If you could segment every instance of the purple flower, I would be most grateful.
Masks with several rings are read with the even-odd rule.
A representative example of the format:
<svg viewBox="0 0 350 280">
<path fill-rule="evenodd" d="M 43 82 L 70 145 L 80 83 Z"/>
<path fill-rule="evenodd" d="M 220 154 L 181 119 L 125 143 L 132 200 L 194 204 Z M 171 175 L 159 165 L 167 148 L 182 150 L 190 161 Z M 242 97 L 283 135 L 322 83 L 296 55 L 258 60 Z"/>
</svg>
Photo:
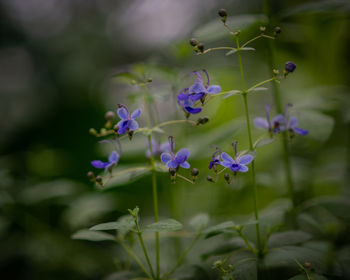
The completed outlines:
<svg viewBox="0 0 350 280">
<path fill-rule="evenodd" d="M 221 150 L 218 150 L 213 153 L 211 161 L 210 160 L 208 168 L 210 169 L 214 168 L 215 171 L 216 166 L 221 164 L 220 160 L 221 158 Z"/>
<path fill-rule="evenodd" d="M 308 130 L 303 129 L 298 127 L 298 121 L 297 117 L 293 116 L 291 116 L 288 121 L 287 124 L 287 130 L 293 133 L 295 133 L 305 136 L 303 135 L 307 135 L 309 133 Z"/>
<path fill-rule="evenodd" d="M 287 73 L 292 73 L 296 68 L 296 64 L 290 61 L 288 61 L 287 63 L 286 61 L 285 67 L 285 71 L 289 72 Z"/>
<path fill-rule="evenodd" d="M 170 152 L 171 150 L 170 143 L 168 142 L 164 142 L 160 144 L 159 142 L 153 139 L 151 139 L 152 146 L 152 150 L 153 154 L 155 157 L 161 154 L 166 152 Z M 146 152 L 146 157 L 149 158 L 150 158 L 150 151 L 148 148 Z"/>
<path fill-rule="evenodd" d="M 222 153 L 221 154 L 222 161 L 219 163 L 223 166 L 227 168 L 230 168 L 230 170 L 236 173 L 237 172 L 247 172 L 249 167 L 245 166 L 248 164 L 254 159 L 252 155 L 247 154 L 240 157 L 237 157 L 237 141 L 231 144 L 234 146 L 234 150 L 235 154 L 234 159 L 224 152 Z"/>
<path fill-rule="evenodd" d="M 265 105 L 266 111 L 266 119 L 259 117 L 254 119 L 254 125 L 258 128 L 260 128 L 268 131 L 271 133 L 277 133 L 281 131 L 285 130 L 285 125 L 286 121 L 284 116 L 280 114 L 276 115 L 272 120 L 271 122 L 270 117 L 270 107 L 267 105 Z"/>
<path fill-rule="evenodd" d="M 103 167 L 105 170 L 106 171 L 111 170 L 111 168 L 117 164 L 120 157 L 118 153 L 116 151 L 112 151 L 109 156 L 108 161 L 109 162 L 103 162 L 99 160 L 95 160 L 91 162 L 92 166 L 96 168 L 102 169 Z"/>
<path fill-rule="evenodd" d="M 205 74 L 207 78 L 207 82 L 205 86 L 203 83 L 203 79 L 200 73 L 196 71 L 191 72 L 197 76 L 197 77 L 193 85 L 188 88 L 186 88 L 177 96 L 178 102 L 180 105 L 187 113 L 194 114 L 201 112 L 201 108 L 195 107 L 195 103 L 200 99 L 203 105 L 205 98 L 207 94 L 213 94 L 221 92 L 221 87 L 218 85 L 210 85 L 209 75 L 206 70 L 202 70 Z"/>
<path fill-rule="evenodd" d="M 126 106 L 122 104 L 118 104 L 119 108 L 117 111 L 117 113 L 121 121 L 118 122 L 117 125 L 119 127 L 118 132 L 120 135 L 125 133 L 128 131 L 133 131 L 137 130 L 139 126 L 137 122 L 134 120 L 136 119 L 140 116 L 141 112 L 140 108 L 136 110 L 130 114 Z"/>
<path fill-rule="evenodd" d="M 189 150 L 184 148 L 179 150 L 175 155 L 174 151 L 175 143 L 172 136 L 170 136 L 169 139 L 170 148 L 170 152 L 169 153 L 165 152 L 161 154 L 161 161 L 166 164 L 169 168 L 178 168 L 179 166 L 187 169 L 190 168 L 190 164 L 186 161 L 190 155 L 190 151 Z"/>
</svg>

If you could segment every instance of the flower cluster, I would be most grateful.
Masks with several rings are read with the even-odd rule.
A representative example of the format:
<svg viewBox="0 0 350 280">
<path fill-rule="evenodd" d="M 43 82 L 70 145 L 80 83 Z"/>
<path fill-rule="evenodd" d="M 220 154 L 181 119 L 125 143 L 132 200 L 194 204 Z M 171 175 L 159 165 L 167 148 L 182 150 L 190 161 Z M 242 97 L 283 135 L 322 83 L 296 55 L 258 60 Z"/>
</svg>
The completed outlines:
<svg viewBox="0 0 350 280">
<path fill-rule="evenodd" d="M 196 106 L 199 100 L 202 104 L 204 104 L 206 96 L 209 94 L 215 94 L 221 92 L 221 87 L 218 85 L 211 85 L 210 87 L 210 82 L 208 73 L 206 70 L 202 70 L 205 74 L 207 78 L 207 82 L 208 83 L 204 84 L 203 78 L 200 73 L 196 71 L 192 72 L 197 77 L 193 85 L 188 88 L 186 88 L 179 93 L 177 97 L 179 105 L 181 106 L 186 113 L 191 114 L 195 114 L 200 113 L 202 109 Z"/>
<path fill-rule="evenodd" d="M 127 132 L 137 130 L 139 126 L 136 120 L 140 115 L 142 110 L 138 109 L 136 110 L 130 114 L 127 107 L 122 104 L 118 104 L 119 108 L 117 112 L 118 115 L 121 120 L 116 125 L 118 129 L 115 129 L 119 135 L 121 135 Z"/>
<path fill-rule="evenodd" d="M 260 128 L 268 131 L 271 135 L 274 134 L 278 133 L 282 131 L 288 131 L 293 137 L 294 133 L 296 133 L 300 135 L 307 135 L 308 131 L 304 129 L 298 127 L 298 121 L 297 117 L 293 116 L 289 116 L 287 115 L 287 111 L 286 109 L 284 114 L 279 114 L 272 118 L 272 121 L 270 118 L 270 108 L 267 104 L 265 107 L 266 111 L 266 119 L 259 117 L 254 119 L 254 125 L 258 128 Z M 288 107 L 291 106 L 290 104 Z"/>
<path fill-rule="evenodd" d="M 166 152 L 161 154 L 161 161 L 165 164 L 170 168 L 174 168 L 177 169 L 180 167 L 187 169 L 190 168 L 190 164 L 186 161 L 190 155 L 190 151 L 189 150 L 185 148 L 181 149 L 175 154 L 174 150 L 175 148 L 175 143 L 172 136 L 170 136 L 169 139 L 170 149 L 170 153 Z"/>
<path fill-rule="evenodd" d="M 221 156 L 222 161 L 220 161 L 220 164 L 225 167 L 230 169 L 231 171 L 235 173 L 240 172 L 247 172 L 249 167 L 245 166 L 248 164 L 254 159 L 252 155 L 248 154 L 242 155 L 243 156 L 238 156 L 237 151 L 237 141 L 233 141 L 232 145 L 234 149 L 234 158 L 231 157 L 231 156 L 224 152 L 222 152 L 220 156 Z"/>
</svg>

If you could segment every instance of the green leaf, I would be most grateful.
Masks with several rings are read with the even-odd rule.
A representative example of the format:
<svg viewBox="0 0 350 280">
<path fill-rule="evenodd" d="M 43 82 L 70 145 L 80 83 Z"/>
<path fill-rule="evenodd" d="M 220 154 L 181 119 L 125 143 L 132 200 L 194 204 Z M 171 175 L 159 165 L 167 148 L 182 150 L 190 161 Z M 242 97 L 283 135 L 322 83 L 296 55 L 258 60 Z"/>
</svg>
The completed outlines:
<svg viewBox="0 0 350 280">
<path fill-rule="evenodd" d="M 208 225 L 210 219 L 208 214 L 204 213 L 200 213 L 192 218 L 189 223 L 195 230 L 199 231 L 201 230 Z"/>
<path fill-rule="evenodd" d="M 262 91 L 268 90 L 268 88 L 264 87 L 257 87 L 253 89 L 252 88 L 251 92 Z"/>
<path fill-rule="evenodd" d="M 231 253 L 237 250 L 242 248 L 246 248 L 246 246 L 244 242 L 241 238 L 236 237 L 231 240 L 217 246 L 201 255 L 202 260 L 206 260 L 210 257 L 215 256 L 220 256 L 225 255 L 229 253 Z"/>
<path fill-rule="evenodd" d="M 233 227 L 237 225 L 232 221 L 227 221 L 208 228 L 203 232 L 207 235 L 206 236 L 205 238 L 209 238 L 214 236 L 225 232 L 229 229 L 232 231 L 233 231 Z"/>
<path fill-rule="evenodd" d="M 255 51 L 255 49 L 250 47 L 243 47 L 245 48 L 240 48 L 241 51 Z M 231 55 L 237 52 L 237 49 L 232 49 L 234 50 L 231 50 L 224 55 L 228 56 Z"/>
<path fill-rule="evenodd" d="M 301 231 L 285 231 L 287 232 L 277 233 L 272 235 L 269 240 L 268 244 L 269 248 L 278 247 L 289 245 L 299 244 L 307 241 L 313 237 L 309 234 L 305 232 Z"/>
<path fill-rule="evenodd" d="M 146 226 L 146 231 L 159 232 L 172 232 L 180 230 L 183 228 L 183 225 L 179 222 L 173 219 L 168 219 L 166 220 L 160 221 Z"/>
<path fill-rule="evenodd" d="M 233 91 L 229 91 L 228 93 L 224 95 L 223 99 L 225 99 L 231 96 L 236 95 L 240 95 L 241 93 L 241 91 L 239 90 L 231 90 Z"/>
<path fill-rule="evenodd" d="M 115 241 L 115 239 L 113 235 L 102 232 L 96 231 L 87 230 L 85 229 L 86 230 L 81 230 L 72 235 L 72 239 L 86 240 L 91 241 Z"/>
<path fill-rule="evenodd" d="M 254 149 L 255 148 L 261 147 L 272 143 L 275 141 L 275 138 L 261 138 L 263 139 L 258 139 L 253 145 Z"/>
<path fill-rule="evenodd" d="M 124 235 L 130 231 L 135 225 L 134 218 L 129 215 L 125 215 L 127 216 L 123 216 L 116 222 L 111 222 L 99 224 L 92 227 L 88 230 L 100 231 L 107 230 L 116 230 L 120 231 L 120 234 Z"/>
<path fill-rule="evenodd" d="M 212 42 L 229 35 L 228 31 L 223 25 L 220 19 L 216 18 L 216 19 L 208 23 L 201 26 L 198 30 L 194 32 L 194 37 L 201 41 L 205 43 Z M 266 17 L 264 15 L 256 14 L 257 15 L 251 14 L 242 15 L 232 16 L 227 18 L 227 23 L 232 29 L 236 31 L 238 30 L 242 31 L 247 28 L 248 28 L 254 24 L 259 24 L 257 23 L 266 21 Z"/>
</svg>

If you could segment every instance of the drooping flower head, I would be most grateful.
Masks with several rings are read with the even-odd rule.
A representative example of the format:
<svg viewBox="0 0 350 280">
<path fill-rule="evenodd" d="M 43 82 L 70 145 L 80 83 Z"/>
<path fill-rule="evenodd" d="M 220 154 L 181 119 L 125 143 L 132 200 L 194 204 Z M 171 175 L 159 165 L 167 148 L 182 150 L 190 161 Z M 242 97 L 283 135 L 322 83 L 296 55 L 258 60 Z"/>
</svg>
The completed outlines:
<svg viewBox="0 0 350 280">
<path fill-rule="evenodd" d="M 135 110 L 135 111 L 130 114 L 127 107 L 126 106 L 122 104 L 118 104 L 119 109 L 118 107 L 117 113 L 118 115 L 121 120 L 117 123 L 118 128 L 118 134 L 122 135 L 123 134 L 129 131 L 133 131 L 137 130 L 139 126 L 137 122 L 134 120 L 136 119 L 140 116 L 141 112 L 140 108 Z"/>
<path fill-rule="evenodd" d="M 233 158 L 223 151 L 221 154 L 222 162 L 221 160 L 220 164 L 225 167 L 228 168 L 235 173 L 238 172 L 247 172 L 249 167 L 245 166 L 248 164 L 254 159 L 252 155 L 247 154 L 239 157 L 237 155 L 237 141 L 231 144 L 233 145 L 234 149 L 234 154 L 235 154 L 234 158 Z"/>
<path fill-rule="evenodd" d="M 154 157 L 156 157 L 163 153 L 167 153 L 171 152 L 170 142 L 164 142 L 160 144 L 160 142 L 152 138 L 151 140 L 152 148 L 152 152 Z M 147 149 L 146 153 L 146 157 L 149 158 L 151 154 L 149 149 Z"/>
<path fill-rule="evenodd" d="M 188 169 L 189 167 L 190 169 L 190 165 L 187 161 L 187 160 L 190 155 L 190 151 L 189 150 L 185 148 L 181 149 L 175 154 L 174 150 L 175 148 L 175 143 L 172 136 L 169 136 L 170 153 L 165 152 L 161 154 L 161 161 L 166 164 L 169 168 L 174 168 L 176 169 L 180 167 Z"/>
<path fill-rule="evenodd" d="M 198 71 L 191 72 L 197 77 L 193 85 L 188 88 L 186 88 L 177 96 L 178 102 L 185 111 L 190 114 L 196 114 L 200 112 L 202 108 L 194 107 L 196 102 L 200 100 L 203 105 L 207 94 L 213 94 L 221 92 L 221 87 L 218 85 L 211 85 L 210 87 L 210 82 L 208 73 L 206 70 L 202 70 L 205 74 L 207 78 L 207 82 L 205 85 L 202 76 Z"/>
<path fill-rule="evenodd" d="M 102 169 L 103 167 L 105 170 L 106 171 L 110 171 L 114 165 L 115 166 L 118 162 L 120 157 L 118 153 L 116 151 L 112 151 L 109 156 L 107 162 L 103 162 L 99 160 L 95 160 L 91 162 L 92 166 L 96 168 Z"/>
<path fill-rule="evenodd" d="M 221 157 L 221 150 L 217 148 L 217 150 L 212 154 L 212 158 L 210 162 L 209 161 L 209 165 L 208 168 L 211 169 L 213 168 L 215 170 L 217 165 L 218 165 L 222 164 L 220 163 Z"/>
<path fill-rule="evenodd" d="M 293 62 L 289 61 L 285 63 L 285 71 L 288 73 L 292 73 L 296 68 L 296 64 Z"/>
<path fill-rule="evenodd" d="M 285 130 L 285 118 L 283 115 L 279 114 L 272 118 L 272 121 L 270 118 L 270 107 L 267 105 L 265 105 L 266 113 L 266 119 L 259 117 L 254 119 L 254 125 L 258 128 L 260 128 L 268 131 L 271 133 L 277 133 L 281 131 Z"/>
<path fill-rule="evenodd" d="M 309 133 L 308 130 L 303 129 L 298 127 L 298 121 L 297 117 L 293 116 L 291 116 L 288 121 L 287 124 L 287 130 L 291 133 L 296 133 L 303 136 L 308 134 Z"/>
</svg>

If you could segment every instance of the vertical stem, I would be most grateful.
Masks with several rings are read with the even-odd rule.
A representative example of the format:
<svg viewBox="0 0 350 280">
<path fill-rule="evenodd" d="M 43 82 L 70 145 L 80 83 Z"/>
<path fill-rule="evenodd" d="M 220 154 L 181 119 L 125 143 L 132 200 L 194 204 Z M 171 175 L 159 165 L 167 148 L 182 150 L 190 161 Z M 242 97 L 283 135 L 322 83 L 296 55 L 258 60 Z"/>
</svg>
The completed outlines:
<svg viewBox="0 0 350 280">
<path fill-rule="evenodd" d="M 286 177 L 288 192 L 290 198 L 294 209 L 296 204 L 293 179 L 292 172 L 290 154 L 288 142 L 288 136 L 286 131 L 282 131 L 282 142 L 283 158 L 284 166 Z M 282 96 L 279 84 L 277 83 L 273 83 L 273 97 L 277 113 L 282 115 L 283 111 L 283 107 L 281 97 Z M 268 40 L 267 42 L 268 60 L 268 64 L 270 69 L 274 69 L 276 64 L 275 63 L 275 49 L 272 40 Z M 268 19 L 269 23 L 271 22 L 270 0 L 264 0 L 264 12 Z"/>
<path fill-rule="evenodd" d="M 152 170 L 152 191 L 153 195 L 154 213 L 154 218 L 155 222 L 158 222 L 159 218 L 158 209 L 158 200 L 157 185 L 156 172 L 155 161 L 152 148 L 151 135 L 150 133 L 148 136 L 148 144 L 150 152 L 150 158 Z M 156 258 L 156 279 L 159 279 L 160 275 L 160 264 L 159 266 L 160 260 L 159 239 L 159 233 L 155 231 Z M 151 129 L 150 118 L 146 94 L 145 87 L 143 86 L 144 107 L 146 118 L 147 127 Z"/>
<path fill-rule="evenodd" d="M 247 127 L 249 142 L 249 150 L 253 151 L 253 144 L 251 132 L 251 128 L 249 114 L 247 95 L 245 84 L 243 68 L 242 60 L 241 56 L 241 52 L 239 44 L 239 40 L 237 36 L 236 35 L 237 52 L 240 68 L 241 77 L 242 83 L 242 95 L 244 103 L 245 114 L 246 118 Z M 255 169 L 255 164 L 253 159 L 251 166 L 252 178 L 252 182 L 254 193 L 254 212 L 255 218 L 258 222 L 259 220 L 258 209 L 258 192 L 256 184 Z M 257 244 L 259 257 L 260 255 L 261 257 L 262 252 L 260 232 L 260 228 L 259 221 L 256 225 Z"/>
<path fill-rule="evenodd" d="M 135 217 L 135 222 L 138 238 L 144 254 L 146 259 L 146 261 L 148 265 L 153 279 L 155 279 L 155 277 L 152 265 L 151 264 L 147 251 L 142 237 L 142 233 L 141 233 L 138 221 L 138 217 Z"/>
</svg>

